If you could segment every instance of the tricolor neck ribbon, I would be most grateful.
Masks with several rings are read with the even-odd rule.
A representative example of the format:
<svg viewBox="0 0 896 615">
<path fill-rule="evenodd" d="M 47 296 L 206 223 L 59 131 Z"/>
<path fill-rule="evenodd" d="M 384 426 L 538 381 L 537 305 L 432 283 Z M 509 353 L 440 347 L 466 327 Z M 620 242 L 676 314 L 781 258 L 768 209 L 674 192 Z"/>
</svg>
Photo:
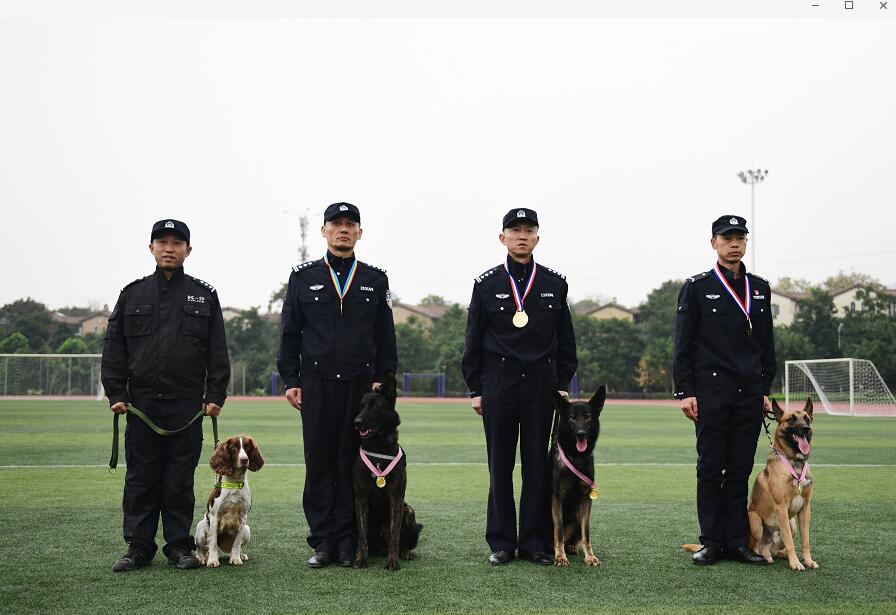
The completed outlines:
<svg viewBox="0 0 896 615">
<path fill-rule="evenodd" d="M 596 485 L 595 481 L 589 478 L 572 465 L 562 450 L 562 448 L 558 441 L 557 446 L 558 455 L 565 466 L 583 482 L 587 485 L 591 487 L 592 490 L 596 490 Z"/>
<path fill-rule="evenodd" d="M 533 258 L 532 263 L 532 271 L 523 293 L 521 294 L 514 278 L 510 272 L 508 263 L 509 257 L 504 265 L 509 277 L 511 288 L 516 306 L 516 312 L 524 312 L 524 303 L 526 298 L 532 289 L 537 270 L 537 266 Z"/>
<path fill-rule="evenodd" d="M 749 330 L 752 330 L 751 319 L 750 315 L 752 306 L 751 290 L 750 286 L 749 277 L 745 273 L 745 301 L 742 301 L 732 286 L 725 277 L 720 269 L 718 262 L 714 265 L 714 271 L 717 277 L 725 289 L 742 311 L 746 318 Z"/>
<path fill-rule="evenodd" d="M 332 265 L 329 262 L 326 254 L 324 260 L 328 267 L 331 280 L 335 288 L 340 301 L 340 310 L 342 302 L 350 287 L 356 271 L 357 263 L 357 258 L 354 259 L 344 282 L 341 284 Z"/>
<path fill-rule="evenodd" d="M 791 476 L 797 481 L 798 491 L 801 494 L 807 472 L 809 466 L 808 461 L 805 461 L 801 472 L 799 475 L 797 473 L 788 459 L 783 455 L 772 445 L 771 449 L 785 467 Z"/>
<path fill-rule="evenodd" d="M 361 459 L 371 472 L 377 479 L 377 484 L 380 488 L 385 485 L 385 478 L 394 468 L 403 457 L 403 451 L 399 445 L 397 454 L 383 471 L 381 471 L 372 463 L 363 447 L 359 447 L 359 454 Z"/>
</svg>

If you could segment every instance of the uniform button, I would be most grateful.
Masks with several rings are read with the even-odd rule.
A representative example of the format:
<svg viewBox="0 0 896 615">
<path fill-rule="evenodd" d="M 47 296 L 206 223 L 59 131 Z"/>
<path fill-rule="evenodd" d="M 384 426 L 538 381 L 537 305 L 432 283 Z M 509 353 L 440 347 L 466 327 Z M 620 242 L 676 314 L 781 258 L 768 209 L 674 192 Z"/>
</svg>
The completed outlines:
<svg viewBox="0 0 896 615">
<path fill-rule="evenodd" d="M 742 392 L 742 389 L 740 388 L 739 387 L 738 392 Z"/>
<path fill-rule="evenodd" d="M 549 309 L 552 309 L 552 304 L 549 304 Z"/>
<path fill-rule="evenodd" d="M 764 312 L 764 308 L 761 308 L 760 311 L 763 312 Z"/>
<path fill-rule="evenodd" d="M 717 311 L 716 308 L 713 308 L 712 311 L 714 313 Z"/>
<path fill-rule="evenodd" d="M 336 374 L 336 378 L 338 379 L 342 377 L 341 376 L 340 374 Z"/>
<path fill-rule="evenodd" d="M 521 376 L 521 378 L 525 378 L 526 377 L 525 373 L 522 373 Z"/>
<path fill-rule="evenodd" d="M 501 357 L 501 361 L 503 362 L 505 361 L 505 357 Z"/>
<path fill-rule="evenodd" d="M 369 298 L 366 298 L 366 301 L 369 302 Z"/>
<path fill-rule="evenodd" d="M 314 364 L 316 366 L 318 365 L 318 361 L 315 361 Z"/>
<path fill-rule="evenodd" d="M 500 308 L 501 312 L 502 310 L 503 312 L 504 308 L 502 305 Z"/>
<path fill-rule="evenodd" d="M 315 301 L 317 301 L 320 299 L 318 298 L 320 297 L 316 296 L 314 297 Z"/>
<path fill-rule="evenodd" d="M 718 375 L 716 374 L 718 373 L 714 372 L 712 374 L 714 377 Z"/>
<path fill-rule="evenodd" d="M 200 312 L 198 310 L 194 310 L 194 313 L 197 314 Z"/>
</svg>

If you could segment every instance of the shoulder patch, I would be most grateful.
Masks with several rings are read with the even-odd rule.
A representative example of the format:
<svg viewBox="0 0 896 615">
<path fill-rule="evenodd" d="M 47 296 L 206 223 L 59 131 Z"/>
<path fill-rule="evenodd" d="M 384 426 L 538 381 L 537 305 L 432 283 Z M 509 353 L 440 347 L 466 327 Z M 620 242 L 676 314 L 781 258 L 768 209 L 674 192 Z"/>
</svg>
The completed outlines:
<svg viewBox="0 0 896 615">
<path fill-rule="evenodd" d="M 190 276 L 196 283 L 207 288 L 211 292 L 216 292 L 214 287 L 208 283 L 203 280 L 200 279 L 192 276 Z"/>
<path fill-rule="evenodd" d="M 539 264 L 537 268 L 542 269 L 560 278 L 565 280 L 565 275 L 562 274 L 548 267 Z"/>
<path fill-rule="evenodd" d="M 688 278 L 687 277 L 687 282 L 691 282 L 692 283 L 699 280 L 706 278 L 709 274 L 709 272 L 700 272 L 702 273 L 695 274 L 695 275 Z"/>
<path fill-rule="evenodd" d="M 770 282 L 766 279 L 754 273 L 748 271 L 748 275 L 761 281 L 767 283 L 765 284 L 770 284 Z"/>
<path fill-rule="evenodd" d="M 479 275 L 475 277 L 475 282 L 480 283 L 489 277 L 495 274 L 495 273 L 501 266 L 495 266 Z"/>
<path fill-rule="evenodd" d="M 318 261 L 316 260 L 310 260 L 303 263 L 296 265 L 292 267 L 292 271 L 297 272 L 310 266 L 316 262 Z"/>
<path fill-rule="evenodd" d="M 129 283 L 122 288 L 121 291 L 122 292 L 134 285 L 142 281 L 147 278 L 143 277 L 145 278 L 139 278 Z"/>
<path fill-rule="evenodd" d="M 358 261 L 365 265 L 369 268 L 380 272 L 384 274 L 387 274 L 386 270 L 368 263 L 364 263 L 363 261 Z"/>
</svg>

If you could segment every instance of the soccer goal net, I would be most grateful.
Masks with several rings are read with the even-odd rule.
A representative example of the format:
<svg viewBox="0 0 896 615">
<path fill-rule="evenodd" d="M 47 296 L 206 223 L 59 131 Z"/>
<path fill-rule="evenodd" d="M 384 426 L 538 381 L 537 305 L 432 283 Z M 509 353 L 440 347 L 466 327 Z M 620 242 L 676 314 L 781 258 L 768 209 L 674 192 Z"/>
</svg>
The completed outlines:
<svg viewBox="0 0 896 615">
<path fill-rule="evenodd" d="M 845 358 L 836 359 L 785 361 L 785 406 L 791 408 L 790 404 L 801 405 L 807 397 L 811 398 L 818 408 L 829 414 L 863 416 L 896 416 L 896 399 L 870 360 Z"/>
<path fill-rule="evenodd" d="M 87 396 L 99 399 L 103 396 L 100 376 L 101 354 L 0 354 L 0 396 Z"/>
</svg>

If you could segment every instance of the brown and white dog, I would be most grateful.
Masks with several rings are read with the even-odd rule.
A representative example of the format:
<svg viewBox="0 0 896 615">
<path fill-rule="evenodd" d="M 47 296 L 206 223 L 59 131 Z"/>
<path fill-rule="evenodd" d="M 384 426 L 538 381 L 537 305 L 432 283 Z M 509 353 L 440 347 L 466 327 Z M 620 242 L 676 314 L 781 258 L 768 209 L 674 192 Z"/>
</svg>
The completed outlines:
<svg viewBox="0 0 896 615">
<path fill-rule="evenodd" d="M 219 557 L 221 552 L 230 554 L 229 564 L 239 565 L 249 558 L 241 549 L 250 541 L 250 528 L 246 523 L 251 504 L 251 494 L 247 478 L 247 470 L 259 471 L 265 463 L 253 438 L 246 436 L 233 436 L 220 443 L 211 458 L 209 464 L 220 480 L 208 498 L 207 511 L 196 527 L 195 539 L 197 546 L 197 556 L 201 564 L 214 568 L 220 565 Z"/>
</svg>

